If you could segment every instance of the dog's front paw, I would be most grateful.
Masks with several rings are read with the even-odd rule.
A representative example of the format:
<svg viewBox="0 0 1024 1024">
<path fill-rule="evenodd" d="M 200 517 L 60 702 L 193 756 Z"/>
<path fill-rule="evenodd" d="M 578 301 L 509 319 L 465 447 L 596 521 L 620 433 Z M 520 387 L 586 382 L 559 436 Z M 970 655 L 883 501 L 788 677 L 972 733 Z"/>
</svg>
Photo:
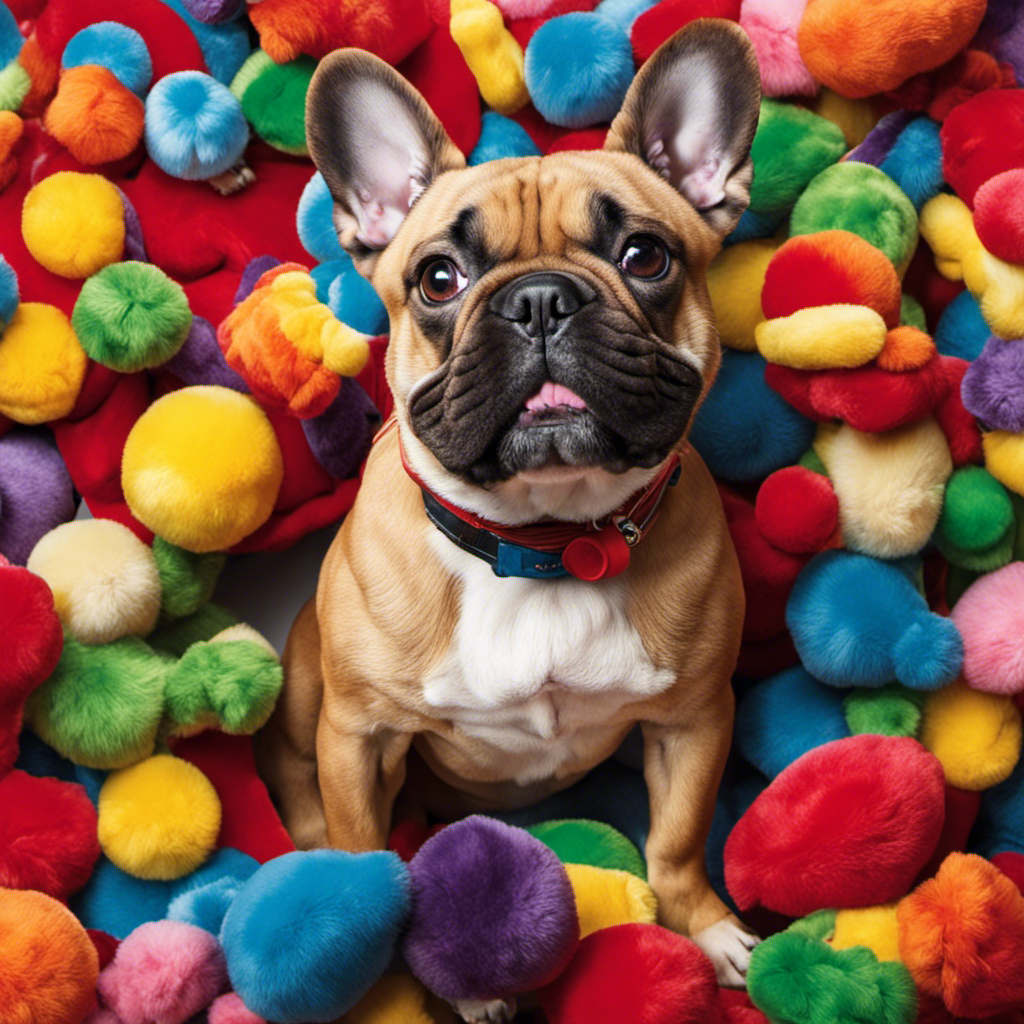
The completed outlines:
<svg viewBox="0 0 1024 1024">
<path fill-rule="evenodd" d="M 453 1006 L 458 1015 L 469 1024 L 509 1024 L 514 1020 L 517 1009 L 516 1000 L 512 998 L 506 1000 L 460 1000 L 453 1002 Z"/>
<path fill-rule="evenodd" d="M 761 940 L 757 935 L 746 929 L 734 916 L 730 915 L 692 936 L 692 940 L 699 946 L 713 963 L 719 985 L 730 988 L 744 988 L 752 950 Z"/>
</svg>

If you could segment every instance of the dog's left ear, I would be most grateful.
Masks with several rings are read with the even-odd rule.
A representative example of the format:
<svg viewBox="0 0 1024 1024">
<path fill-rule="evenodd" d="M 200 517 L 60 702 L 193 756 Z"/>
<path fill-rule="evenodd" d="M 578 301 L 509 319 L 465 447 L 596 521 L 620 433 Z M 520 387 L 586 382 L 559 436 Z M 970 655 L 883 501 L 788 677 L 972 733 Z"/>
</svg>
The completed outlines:
<svg viewBox="0 0 1024 1024">
<path fill-rule="evenodd" d="M 349 252 L 361 274 L 370 275 L 379 252 L 391 241 L 418 196 L 444 171 L 464 167 L 466 161 L 422 96 L 393 68 L 367 52 L 352 48 L 333 51 L 319 62 L 306 97 L 306 133 L 310 153 L 335 202 L 334 222 L 342 246 Z"/>
<path fill-rule="evenodd" d="M 640 157 L 681 192 L 714 230 L 723 236 L 732 230 L 749 203 L 753 169 L 749 154 L 758 120 L 761 94 L 759 70 L 753 47 L 743 30 L 732 21 L 702 18 L 691 23 L 662 44 L 638 72 L 609 131 L 605 150 L 630 152 Z"/>
</svg>

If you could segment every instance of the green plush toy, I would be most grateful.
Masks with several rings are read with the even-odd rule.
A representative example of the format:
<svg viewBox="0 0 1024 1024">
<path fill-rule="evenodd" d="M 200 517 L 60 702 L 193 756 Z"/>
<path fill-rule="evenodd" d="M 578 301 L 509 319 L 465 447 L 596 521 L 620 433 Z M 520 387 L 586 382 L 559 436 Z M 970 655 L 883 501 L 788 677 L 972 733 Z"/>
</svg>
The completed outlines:
<svg viewBox="0 0 1024 1024">
<path fill-rule="evenodd" d="M 942 511 L 933 538 L 940 552 L 950 563 L 975 573 L 991 572 L 1013 561 L 1017 529 L 1014 505 L 1007 490 L 984 468 L 977 466 L 965 466 L 955 471 L 947 482 Z"/>
</svg>

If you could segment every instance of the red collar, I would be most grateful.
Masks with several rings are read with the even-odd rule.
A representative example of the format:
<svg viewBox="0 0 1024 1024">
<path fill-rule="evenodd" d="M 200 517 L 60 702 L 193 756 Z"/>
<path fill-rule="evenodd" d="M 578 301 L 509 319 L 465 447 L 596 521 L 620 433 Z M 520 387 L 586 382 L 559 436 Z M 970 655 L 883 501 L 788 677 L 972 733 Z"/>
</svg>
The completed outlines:
<svg viewBox="0 0 1024 1024">
<path fill-rule="evenodd" d="M 668 487 L 674 485 L 679 475 L 680 456 L 673 453 L 662 469 L 646 487 L 630 496 L 617 510 L 597 522 L 579 523 L 551 520 L 515 527 L 497 523 L 455 505 L 431 490 L 411 467 L 399 437 L 399 449 L 404 470 L 422 490 L 428 518 L 454 543 L 489 562 L 496 574 L 546 578 L 569 575 L 592 581 L 620 574 L 628 566 L 630 550 L 643 539 L 655 522 L 661 501 Z M 392 417 L 378 433 L 377 438 L 388 432 L 396 422 Z"/>
</svg>

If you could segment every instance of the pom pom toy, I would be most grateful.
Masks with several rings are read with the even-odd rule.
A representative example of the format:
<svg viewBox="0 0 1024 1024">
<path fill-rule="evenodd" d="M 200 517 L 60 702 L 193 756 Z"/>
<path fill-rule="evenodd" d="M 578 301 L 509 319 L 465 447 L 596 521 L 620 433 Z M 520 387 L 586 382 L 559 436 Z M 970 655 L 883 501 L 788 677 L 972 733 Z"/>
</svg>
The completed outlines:
<svg viewBox="0 0 1024 1024">
<path fill-rule="evenodd" d="M 1017 264 L 1024 264 L 1024 208 L 1021 204 L 1021 194 L 1024 187 L 1024 167 L 1003 172 L 992 177 L 977 190 L 974 201 L 974 227 L 985 249 L 1006 262 Z"/>
<path fill-rule="evenodd" d="M 991 864 L 976 855 L 952 854 L 944 861 L 937 874 L 900 902 L 897 908 L 900 954 L 922 992 L 939 997 L 955 1016 L 986 1017 L 1024 1005 L 1024 968 L 1018 954 L 1024 939 L 1024 897 L 1014 883 Z"/>
<path fill-rule="evenodd" d="M 646 879 L 646 866 L 635 846 L 624 836 L 609 825 L 599 821 L 585 820 L 552 820 L 529 827 L 525 830 L 552 849 L 564 864 L 582 864 L 628 872 L 642 879 Z"/>
<path fill-rule="evenodd" d="M 207 1018 L 208 1024 L 267 1024 L 264 1019 L 248 1009 L 236 993 L 231 992 L 217 997 L 210 1005 L 207 1011 Z"/>
<path fill-rule="evenodd" d="M 799 51 L 796 34 L 808 0 L 790 0 L 780 3 L 775 0 L 743 0 L 740 10 L 739 23 L 749 35 L 756 51 L 761 74 L 762 88 L 766 96 L 815 95 L 818 85 L 804 63 Z"/>
<path fill-rule="evenodd" d="M 1024 612 L 1024 563 L 1017 561 L 981 577 L 966 590 L 954 607 L 951 618 L 963 637 L 964 656 L 963 671 L 965 680 L 973 688 L 997 694 L 1016 694 L 1024 689 L 1024 634 L 1021 629 Z"/>
<path fill-rule="evenodd" d="M 744 351 L 755 351 L 755 328 L 763 321 L 761 297 L 766 271 L 776 251 L 775 242 L 763 239 L 752 239 L 728 246 L 713 260 L 708 269 L 707 283 L 721 343 L 725 346 Z"/>
<path fill-rule="evenodd" d="M 126 527 L 110 520 L 90 519 L 66 523 L 50 531 L 36 545 L 28 559 L 28 568 L 49 583 L 64 628 L 83 644 L 104 644 L 128 635 L 144 636 L 154 628 L 160 610 L 161 596 L 160 578 L 151 550 Z"/>
<path fill-rule="evenodd" d="M 17 277 L 12 266 L 0 255 L 0 335 L 4 331 L 13 318 L 20 300 Z"/>
<path fill-rule="evenodd" d="M 403 940 L 403 953 L 414 974 L 434 993 L 451 1000 L 492 1000 L 536 989 L 560 973 L 574 953 L 579 937 L 579 927 L 570 879 L 556 855 L 542 843 L 522 831 L 485 817 L 472 816 L 444 829 L 425 843 L 410 863 L 413 913 Z"/>
<path fill-rule="evenodd" d="M 187 762 L 168 755 L 157 755 L 128 768 L 109 774 L 100 792 L 98 810 L 98 834 L 104 853 L 115 865 L 135 877 L 168 880 L 183 877 L 198 868 L 212 852 L 220 830 L 221 806 L 215 790 L 202 773 Z"/>
<path fill-rule="evenodd" d="M 300 57 L 293 61 L 280 65 L 271 60 L 263 51 L 257 50 L 248 58 L 231 85 L 231 93 L 240 101 L 242 113 L 259 137 L 280 151 L 299 156 L 308 155 L 305 137 L 304 115 L 306 94 L 316 64 L 309 57 Z M 244 148 L 244 140 L 239 151 Z"/>
<path fill-rule="evenodd" d="M 804 666 L 819 680 L 837 686 L 880 686 L 896 680 L 914 689 L 935 689 L 952 681 L 959 674 L 964 657 L 964 643 L 954 622 L 930 612 L 925 602 L 899 567 L 849 552 L 826 552 L 815 556 L 796 579 L 786 609 L 786 620 Z M 836 635 L 844 638 L 842 645 L 835 642 Z"/>
<path fill-rule="evenodd" d="M 742 911 L 758 904 L 796 917 L 826 907 L 870 906 L 903 896 L 932 853 L 941 832 L 944 814 L 942 769 L 937 759 L 914 740 L 865 735 L 835 741 L 806 753 L 786 768 L 754 802 L 730 834 L 725 847 L 725 875 L 730 894 Z M 784 809 L 802 808 L 798 819 Z"/>
<path fill-rule="evenodd" d="M 873 907 L 844 909 L 836 913 L 831 944 L 834 949 L 847 949 L 857 946 L 869 948 L 880 961 L 899 961 L 897 912 L 895 903 Z"/>
<path fill-rule="evenodd" d="M 492 110 L 483 112 L 480 138 L 467 159 L 467 163 L 472 167 L 488 161 L 508 157 L 517 157 L 540 156 L 540 151 L 527 132 L 516 122 Z"/>
<path fill-rule="evenodd" d="M 0 552 L 15 564 L 24 564 L 35 545 L 45 533 L 75 517 L 76 504 L 72 484 L 65 465 L 53 443 L 42 431 L 12 430 L 0 437 Z"/>
<path fill-rule="evenodd" d="M 144 39 L 139 32 L 120 23 L 111 21 L 92 24 L 76 33 L 66 45 L 61 60 L 62 69 L 76 68 L 85 65 L 98 65 L 109 70 L 123 86 L 139 97 L 144 96 L 151 84 L 153 72 L 152 60 Z"/>
<path fill-rule="evenodd" d="M 1024 429 L 1024 347 L 1019 340 L 1007 341 L 992 335 L 987 341 L 984 348 L 967 369 L 962 385 L 962 397 L 965 406 L 971 414 L 991 428 L 1012 433 L 1021 433 Z"/>
<path fill-rule="evenodd" d="M 229 389 L 212 386 L 195 386 L 165 396 L 153 404 L 135 424 L 125 444 L 123 459 L 124 493 L 133 514 L 156 533 L 194 553 L 222 550 L 241 540 L 266 521 L 272 511 L 283 476 L 281 449 L 266 416 L 253 401 Z M 212 450 L 206 443 L 210 437 L 218 437 L 218 445 Z"/>
<path fill-rule="evenodd" d="M 954 565 L 980 572 L 992 571 L 1011 561 L 1016 533 L 1014 506 L 1005 489 L 981 466 L 966 466 L 955 471 L 947 484 L 942 512 L 933 540 L 946 559 Z"/>
<path fill-rule="evenodd" d="M 646 882 L 632 873 L 582 864 L 567 864 L 566 869 L 573 891 L 581 938 L 601 929 L 627 923 L 654 923 L 657 916 L 657 903 L 655 895 Z"/>
<path fill-rule="evenodd" d="M 409 882 L 406 868 L 394 853 L 351 854 L 336 850 L 286 854 L 267 863 L 250 878 L 228 910 L 220 935 L 233 988 L 258 1015 L 286 1024 L 305 1022 L 329 1022 L 351 1009 L 375 982 L 389 962 L 400 931 L 409 914 Z"/>
<path fill-rule="evenodd" d="M 112 961 L 99 975 L 98 990 L 104 1001 L 122 1020 L 146 1020 L 183 1024 L 211 1003 L 225 986 L 226 974 L 224 955 L 215 937 L 202 929 L 179 922 L 165 920 L 142 924 L 120 943 Z"/>
<path fill-rule="evenodd" d="M 518 42 L 505 27 L 500 9 L 488 0 L 452 0 L 450 30 L 452 38 L 458 46 L 475 78 L 483 100 L 499 114 L 511 114 L 523 107 L 530 98 L 524 79 L 523 52 Z"/>
<path fill-rule="evenodd" d="M 85 282 L 74 307 L 72 325 L 86 354 L 98 362 L 122 373 L 128 373 L 159 365 L 174 356 L 184 344 L 193 322 L 184 289 L 151 263 L 128 261 L 103 268 Z"/>
<path fill-rule="evenodd" d="M 718 990 L 713 966 L 696 944 L 662 927 L 636 924 L 621 924 L 595 932 L 583 940 L 568 967 L 553 982 L 538 993 L 541 1006 L 550 1024 L 589 1024 L 601 1020 L 629 1021 L 638 1024 L 652 1024 L 669 1020 L 687 1024 L 699 1024 L 717 1019 Z"/>
<path fill-rule="evenodd" d="M 98 970 L 98 954 L 87 933 L 71 912 L 56 900 L 39 892 L 2 889 L 0 893 L 0 956 L 4 965 L 0 975 L 0 1015 L 5 1020 L 37 1024 L 51 1024 L 56 1021 L 81 1024 L 94 1005 Z"/>
</svg>

